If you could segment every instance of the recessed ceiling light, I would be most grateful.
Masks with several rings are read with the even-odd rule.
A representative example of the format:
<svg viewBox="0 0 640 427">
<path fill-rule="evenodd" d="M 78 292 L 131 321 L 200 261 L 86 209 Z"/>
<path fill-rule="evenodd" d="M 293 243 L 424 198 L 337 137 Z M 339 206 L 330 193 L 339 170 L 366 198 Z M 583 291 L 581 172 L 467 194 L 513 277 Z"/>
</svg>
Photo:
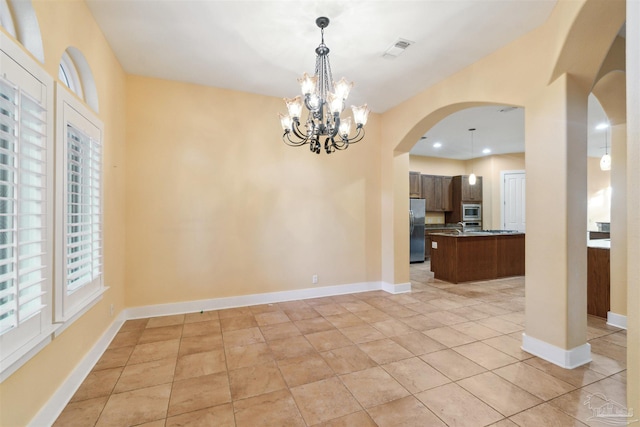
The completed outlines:
<svg viewBox="0 0 640 427">
<path fill-rule="evenodd" d="M 433 146 L 434 148 L 438 148 L 442 147 L 442 143 L 438 142 L 434 143 Z"/>
<path fill-rule="evenodd" d="M 596 130 L 600 130 L 605 129 L 609 127 L 609 124 L 604 122 L 599 124 L 595 127 Z"/>
<path fill-rule="evenodd" d="M 487 154 L 491 153 L 491 149 L 487 148 L 483 149 L 482 152 L 483 154 Z"/>
</svg>

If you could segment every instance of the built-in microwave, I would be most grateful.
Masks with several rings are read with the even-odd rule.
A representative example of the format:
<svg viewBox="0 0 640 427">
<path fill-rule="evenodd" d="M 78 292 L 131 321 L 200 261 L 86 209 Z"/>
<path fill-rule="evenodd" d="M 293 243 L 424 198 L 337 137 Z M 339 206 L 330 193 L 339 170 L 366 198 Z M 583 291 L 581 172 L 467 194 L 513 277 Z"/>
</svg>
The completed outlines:
<svg viewBox="0 0 640 427">
<path fill-rule="evenodd" d="M 482 221 L 481 204 L 474 204 L 462 203 L 462 217 L 463 222 L 472 221 Z"/>
</svg>

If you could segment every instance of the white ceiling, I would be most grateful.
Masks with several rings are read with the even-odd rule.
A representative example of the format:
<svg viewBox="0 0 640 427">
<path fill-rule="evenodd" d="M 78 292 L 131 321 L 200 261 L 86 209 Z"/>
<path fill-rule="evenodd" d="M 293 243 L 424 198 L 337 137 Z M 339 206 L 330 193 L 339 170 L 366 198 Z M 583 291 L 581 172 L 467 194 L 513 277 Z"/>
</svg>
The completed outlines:
<svg viewBox="0 0 640 427">
<path fill-rule="evenodd" d="M 494 105 L 466 109 L 450 115 L 438 123 L 432 128 L 419 140 L 410 153 L 416 155 L 465 160 L 489 155 L 515 153 L 524 152 L 525 145 L 524 140 L 524 109 L 511 107 Z M 608 131 L 604 129 L 595 129 L 597 125 L 609 122 L 599 102 L 594 96 L 590 95 L 588 101 L 588 132 L 587 141 L 588 157 L 601 157 L 605 152 L 605 139 Z M 472 154 L 472 136 L 469 128 L 477 129 L 473 132 L 473 157 Z M 609 154 L 611 153 L 610 136 L 607 141 Z M 434 143 L 440 143 L 441 147 L 435 148 Z M 489 149 L 490 153 L 483 153 L 483 149 Z"/>
<path fill-rule="evenodd" d="M 87 0 L 87 4 L 125 70 L 129 73 L 219 87 L 279 97 L 293 97 L 300 91 L 296 80 L 305 72 L 313 73 L 316 48 L 320 42 L 320 31 L 314 20 L 319 16 L 328 16 L 332 22 L 325 30 L 325 43 L 329 47 L 332 69 L 336 80 L 344 76 L 356 83 L 349 100 L 356 105 L 367 102 L 373 112 L 383 112 L 541 25 L 549 16 L 557 0 L 396 0 L 304 1 L 131 0 Z M 416 42 L 396 59 L 386 59 L 381 56 L 399 37 Z"/>
<path fill-rule="evenodd" d="M 87 0 L 87 4 L 120 62 L 127 73 L 212 86 L 278 97 L 293 97 L 300 91 L 296 80 L 304 72 L 314 72 L 315 49 L 320 42 L 320 31 L 314 20 L 319 16 L 328 16 L 332 22 L 325 30 L 325 43 L 331 50 L 331 66 L 336 80 L 343 76 L 356 83 L 348 103 L 358 105 L 366 102 L 374 112 L 383 112 L 507 44 L 543 23 L 550 14 L 557 0 L 364 0 L 334 1 L 312 0 L 299 1 L 195 0 Z M 437 153 L 421 145 L 414 150 L 422 154 L 464 159 L 470 157 L 468 127 L 476 127 L 475 147 L 492 147 L 494 153 L 523 151 L 523 126 L 522 109 L 498 114 L 495 107 L 484 107 L 461 112 L 448 118 L 428 132 L 426 144 L 441 139 L 446 145 Z M 383 58 L 383 53 L 400 38 L 416 42 L 395 59 Z"/>
</svg>

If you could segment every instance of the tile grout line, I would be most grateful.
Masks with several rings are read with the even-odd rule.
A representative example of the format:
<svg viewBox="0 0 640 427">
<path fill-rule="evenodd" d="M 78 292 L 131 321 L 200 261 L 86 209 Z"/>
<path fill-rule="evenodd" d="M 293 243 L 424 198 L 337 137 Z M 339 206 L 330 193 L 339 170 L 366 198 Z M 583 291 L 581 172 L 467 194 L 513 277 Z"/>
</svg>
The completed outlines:
<svg viewBox="0 0 640 427">
<path fill-rule="evenodd" d="M 473 322 L 477 324 L 479 319 L 474 320 L 467 318 L 467 320 L 463 322 L 454 323 L 446 325 L 443 324 L 441 327 L 448 327 L 453 329 L 462 334 L 474 340 L 468 343 L 450 346 L 447 345 L 425 334 L 425 332 L 434 328 L 422 330 L 412 328 L 414 330 L 405 334 L 389 336 L 373 324 L 381 322 L 370 321 L 366 321 L 359 316 L 357 310 L 355 311 L 347 310 L 349 314 L 355 315 L 357 317 L 365 324 L 373 328 L 384 335 L 386 337 L 379 339 L 381 340 L 385 339 L 395 341 L 391 339 L 396 336 L 401 336 L 413 333 L 419 333 L 424 335 L 445 347 L 441 350 L 437 350 L 418 355 L 417 355 L 410 351 L 411 356 L 403 357 L 394 361 L 399 361 L 417 358 L 426 364 L 449 380 L 451 384 L 456 384 L 468 392 L 472 396 L 495 410 L 507 420 L 516 415 L 554 400 L 563 396 L 583 389 L 590 385 L 606 379 L 612 379 L 616 381 L 620 381 L 612 377 L 627 371 L 624 369 L 614 373 L 606 374 L 587 368 L 588 369 L 599 375 L 604 375 L 603 378 L 581 386 L 577 387 L 572 384 L 569 384 L 574 387 L 574 389 L 553 397 L 553 398 L 546 400 L 537 396 L 518 385 L 495 373 L 496 370 L 506 367 L 522 363 L 543 373 L 559 381 L 563 381 L 552 374 L 544 371 L 540 367 L 527 364 L 526 361 L 533 358 L 521 359 L 505 352 L 501 348 L 494 347 L 484 341 L 492 338 L 505 337 L 514 338 L 510 336 L 514 333 L 512 332 L 505 332 L 494 329 L 489 326 L 483 325 L 485 327 L 493 330 L 500 334 L 496 336 L 483 339 L 468 335 L 452 327 L 458 324 Z M 531 395 L 541 400 L 541 402 L 531 407 L 515 413 L 508 417 L 503 415 L 495 408 L 477 396 L 457 383 L 463 380 L 476 376 L 486 374 L 487 372 L 491 372 L 502 380 Z M 443 372 L 423 359 L 422 356 L 444 350 L 452 350 L 461 357 L 483 368 L 484 372 L 472 375 L 454 380 L 448 376 Z M 456 348 L 475 343 L 481 343 L 490 347 L 497 352 L 516 359 L 514 361 L 497 367 L 492 369 L 487 368 L 470 359 L 463 354 L 458 352 Z M 474 306 L 485 305 L 493 306 L 497 309 L 501 308 L 495 304 L 497 301 L 493 299 L 501 296 L 502 295 L 511 299 L 521 297 L 516 293 L 510 294 L 506 292 L 501 292 L 505 289 L 515 289 L 516 285 L 508 288 L 492 290 L 491 301 L 481 300 L 482 301 L 475 304 L 462 305 L 458 307 L 451 307 L 447 309 L 442 308 L 436 311 L 424 313 L 413 310 L 415 311 L 415 315 L 422 315 L 441 312 L 449 312 L 452 310 L 469 307 L 472 310 Z M 139 345 L 142 334 L 142 332 L 137 339 L 120 372 L 108 396 L 106 401 L 97 418 L 95 424 L 97 424 L 101 417 L 110 399 L 114 394 L 113 391 L 119 382 L 125 370 L 129 366 L 134 366 L 129 364 L 137 346 Z M 222 329 L 221 317 L 217 317 L 220 323 L 220 332 L 222 343 L 222 351 L 225 357 L 225 366 L 227 381 L 229 385 L 229 391 L 231 398 L 231 407 L 234 408 L 233 412 L 234 422 L 237 423 L 234 403 L 245 399 L 241 399 L 235 400 L 231 394 L 231 382 L 229 364 L 229 358 L 227 357 L 226 346 Z M 180 357 L 180 351 L 184 337 L 183 335 L 186 323 L 186 318 L 183 318 L 181 325 L 180 335 L 180 339 L 178 347 L 178 351 L 173 368 L 173 374 L 171 382 L 171 389 L 164 420 L 166 421 L 169 417 L 168 415 L 172 396 L 173 396 L 173 384 L 176 382 L 175 375 Z M 401 383 L 390 373 L 384 368 L 384 364 L 379 363 L 374 360 L 376 367 L 380 368 L 398 383 L 407 393 L 415 399 L 431 413 L 446 424 L 446 422 L 417 398 L 416 394 L 408 390 L 406 386 Z M 307 334 L 303 334 L 298 324 L 285 312 L 286 308 L 282 307 L 277 310 L 283 313 L 288 317 L 290 322 L 305 340 L 313 349 L 314 351 L 313 355 L 324 359 L 320 351 L 308 340 L 307 336 L 315 332 L 308 332 Z M 348 373 L 341 375 L 337 373 L 333 367 L 329 365 L 330 368 L 333 375 L 332 377 L 337 377 L 342 385 L 349 393 L 358 404 L 361 409 L 371 417 L 369 410 L 370 408 L 365 408 L 346 385 L 343 379 Z M 274 358 L 273 362 L 274 362 L 282 379 L 283 379 L 289 393 L 292 397 L 295 404 L 296 408 L 304 423 L 308 425 L 302 414 L 302 412 L 298 403 L 291 393 L 291 388 L 288 384 L 285 378 L 280 364 L 281 360 Z M 488 319 L 495 318 L 505 322 L 512 323 L 516 326 L 522 327 L 522 325 L 507 319 L 500 318 L 502 317 L 521 312 L 518 309 L 507 313 L 499 314 L 489 314 L 481 312 L 488 315 L 483 319 Z M 434 287 L 433 288 L 437 289 L 435 299 L 444 299 L 448 296 L 452 298 L 468 298 L 464 296 L 456 294 L 452 295 L 445 289 Z M 614 330 L 598 328 L 597 326 L 590 326 L 593 328 L 599 329 L 603 334 L 593 338 L 588 341 L 603 339 L 608 336 L 621 332 L 621 330 Z M 377 306 L 372 305 L 374 309 L 379 310 L 390 316 L 390 320 L 394 320 L 411 327 L 409 323 L 403 322 L 404 317 L 397 317 L 399 314 L 391 315 Z M 399 307 L 411 310 L 405 306 L 412 303 L 403 302 L 401 301 L 406 301 L 400 298 L 389 298 L 388 299 Z M 316 312 L 318 314 L 318 318 L 321 318 L 328 322 L 332 325 L 332 330 L 336 330 L 344 335 L 343 330 L 348 327 L 338 327 L 326 318 L 326 316 Z M 364 352 L 370 358 L 369 354 L 361 348 L 361 343 L 356 342 L 352 339 L 345 335 L 345 336 L 353 346 Z M 366 298 L 365 294 L 356 296 L 354 301 L 365 302 L 373 297 Z M 270 348 L 269 341 L 267 341 L 260 325 L 256 325 L 261 334 L 265 344 Z M 429 298 L 425 299 L 418 299 L 419 303 L 428 304 Z M 555 409 L 560 410 L 580 422 L 581 421 L 559 408 L 552 405 Z M 612 342 L 607 341 L 607 345 L 612 344 L 617 347 L 624 348 L 624 347 Z M 425 292 L 429 290 L 429 285 L 425 283 Z M 255 322 L 256 313 L 251 313 L 251 315 Z M 198 411 L 199 409 L 186 412 L 184 414 Z M 152 328 L 148 328 L 147 326 L 141 330 L 154 329 Z M 392 401 L 380 403 L 385 404 L 395 401 L 392 399 Z M 315 310 L 313 305 L 309 304 L 310 308 Z M 400 347 L 407 349 L 400 344 L 396 342 Z M 426 389 L 429 390 L 439 387 L 439 386 Z M 336 302 L 334 303 L 342 305 L 344 303 Z M 92 369 L 91 373 L 97 372 Z M 301 319 L 297 321 L 306 320 L 307 319 Z M 142 387 L 138 389 L 147 388 L 148 387 Z M 391 361 L 385 364 L 393 363 Z M 484 297 L 489 298 L 489 295 Z M 359 372 L 360 370 L 352 372 Z M 247 398 L 254 397 L 255 396 L 251 396 Z M 304 383 L 299 386 L 305 385 Z M 318 298 L 320 301 L 322 298 Z M 608 358 L 608 356 L 602 356 Z"/>
</svg>

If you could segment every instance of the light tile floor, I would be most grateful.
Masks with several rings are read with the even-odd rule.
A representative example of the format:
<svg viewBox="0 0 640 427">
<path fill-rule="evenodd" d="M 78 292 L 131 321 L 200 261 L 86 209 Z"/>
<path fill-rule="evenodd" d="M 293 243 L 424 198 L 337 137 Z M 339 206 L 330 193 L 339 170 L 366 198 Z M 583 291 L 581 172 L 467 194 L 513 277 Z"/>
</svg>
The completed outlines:
<svg viewBox="0 0 640 427">
<path fill-rule="evenodd" d="M 563 426 L 604 425 L 592 411 L 605 404 L 603 397 L 624 406 L 626 399 L 626 331 L 607 326 L 603 319 L 588 317 L 588 332 L 593 354 L 592 363 L 573 370 L 565 370 L 520 350 L 524 319 L 524 281 L 523 277 L 455 285 L 434 280 L 428 264 L 416 264 L 411 267 L 412 294 L 393 295 L 380 291 L 199 313 L 127 321 L 57 420 L 55 426 L 236 426 L 240 427 L 277 426 Z"/>
</svg>

